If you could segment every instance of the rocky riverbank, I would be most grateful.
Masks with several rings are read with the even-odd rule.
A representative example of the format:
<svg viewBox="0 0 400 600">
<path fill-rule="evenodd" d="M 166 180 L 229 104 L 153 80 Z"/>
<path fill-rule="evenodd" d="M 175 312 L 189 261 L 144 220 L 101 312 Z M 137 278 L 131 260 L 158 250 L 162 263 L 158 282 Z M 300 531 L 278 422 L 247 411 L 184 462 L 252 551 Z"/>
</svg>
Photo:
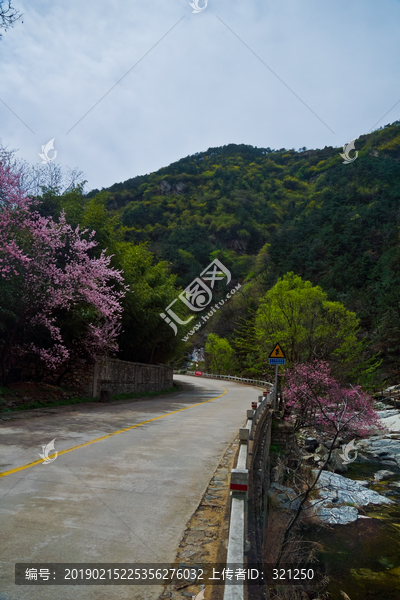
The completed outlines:
<svg viewBox="0 0 400 600">
<path fill-rule="evenodd" d="M 305 544 L 313 543 L 317 549 L 316 560 L 325 567 L 330 580 L 325 591 L 335 600 L 343 598 L 342 589 L 353 600 L 381 600 L 398 600 L 400 585 L 400 561 L 398 535 L 400 528 L 400 412 L 394 402 L 390 404 L 390 398 L 376 407 L 381 421 L 387 428 L 384 432 L 377 431 L 368 438 L 356 440 L 347 450 L 348 464 L 343 464 L 344 452 L 342 446 L 349 443 L 352 439 L 340 439 L 336 441 L 330 463 L 322 472 L 302 514 L 301 528 L 297 533 Z M 297 452 L 279 454 L 271 474 L 273 482 L 269 490 L 270 510 L 294 515 L 300 503 L 299 494 L 304 488 L 303 482 L 307 480 L 311 484 L 315 475 L 326 461 L 333 440 L 309 430 L 297 439 Z"/>
<path fill-rule="evenodd" d="M 330 524 L 346 524 L 355 521 L 359 518 L 359 509 L 371 505 L 393 504 L 393 500 L 373 490 L 368 489 L 369 481 L 355 481 L 337 474 L 326 471 L 322 471 L 318 483 L 318 491 L 319 497 L 310 501 L 310 507 L 319 519 L 324 522 Z M 366 518 L 362 514 L 361 518 Z"/>
<path fill-rule="evenodd" d="M 371 477 L 367 480 L 359 481 L 343 477 L 336 473 L 322 472 L 318 483 L 319 493 L 319 499 L 311 500 L 310 505 L 315 507 L 317 516 L 324 522 L 331 524 L 347 524 L 365 516 L 360 514 L 359 509 L 371 505 L 393 504 L 393 500 L 387 497 L 391 491 L 400 488 L 400 478 L 398 470 L 400 464 L 400 411 L 389 404 L 380 402 L 377 406 L 377 411 L 382 423 L 386 428 L 386 432 L 356 441 L 354 451 L 358 453 L 352 465 L 353 477 L 357 472 L 357 464 L 369 463 L 371 467 Z M 387 483 L 383 494 L 368 488 L 377 484 L 378 482 Z M 340 457 L 339 470 L 347 472 L 349 465 L 343 465 L 343 459 Z M 338 459 L 336 454 L 333 462 Z"/>
<path fill-rule="evenodd" d="M 327 469 L 322 471 L 316 487 L 317 497 L 310 500 L 305 510 L 305 516 L 313 515 L 326 524 L 348 524 L 360 518 L 368 518 L 359 511 L 368 506 L 388 505 L 394 502 L 388 496 L 393 489 L 399 491 L 400 483 L 400 410 L 380 401 L 377 406 L 380 419 L 387 429 L 384 433 L 356 441 L 350 456 L 351 463 L 345 465 L 342 445 L 345 441 L 340 438 L 336 441 Z M 315 475 L 319 468 L 327 459 L 332 440 L 320 438 L 304 437 L 299 441 L 303 465 L 312 467 Z M 272 483 L 269 492 L 270 501 L 286 509 L 297 510 L 299 503 L 298 492 L 288 486 Z M 371 467 L 369 479 L 357 481 L 357 464 L 369 463 Z M 370 488 L 378 482 L 389 483 L 381 493 Z M 352 472 L 351 478 L 343 476 L 348 473 L 350 467 Z"/>
</svg>

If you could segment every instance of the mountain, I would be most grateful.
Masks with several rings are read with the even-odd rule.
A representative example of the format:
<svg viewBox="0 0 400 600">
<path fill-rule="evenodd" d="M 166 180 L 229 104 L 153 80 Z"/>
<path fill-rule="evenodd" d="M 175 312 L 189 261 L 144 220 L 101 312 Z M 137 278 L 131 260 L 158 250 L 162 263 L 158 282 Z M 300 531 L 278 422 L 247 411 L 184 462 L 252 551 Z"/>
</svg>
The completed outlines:
<svg viewBox="0 0 400 600">
<path fill-rule="evenodd" d="M 361 137 L 354 142 L 358 157 L 350 164 L 344 164 L 340 148 L 278 150 L 231 144 L 186 157 L 156 172 L 117 183 L 101 192 L 106 198 L 108 211 L 126 227 L 125 238 L 135 243 L 146 242 L 157 259 L 168 262 L 180 285 L 187 286 L 213 258 L 218 258 L 231 270 L 234 282 L 250 282 L 258 277 L 262 290 L 269 289 L 285 272 L 292 271 L 324 289 L 332 300 L 339 300 L 360 317 L 365 334 L 373 338 L 375 346 L 389 360 L 400 365 L 397 355 L 400 348 L 400 264 L 399 241 L 400 206 L 400 120 Z M 94 197 L 99 191 L 94 190 L 87 197 Z"/>
</svg>

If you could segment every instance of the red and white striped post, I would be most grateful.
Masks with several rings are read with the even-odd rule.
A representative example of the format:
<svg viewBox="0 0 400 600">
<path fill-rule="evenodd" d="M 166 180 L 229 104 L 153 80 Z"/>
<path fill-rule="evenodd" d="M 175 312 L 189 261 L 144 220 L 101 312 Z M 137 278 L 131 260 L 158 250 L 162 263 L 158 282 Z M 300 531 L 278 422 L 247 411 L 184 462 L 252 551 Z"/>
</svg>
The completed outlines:
<svg viewBox="0 0 400 600">
<path fill-rule="evenodd" d="M 248 488 L 248 469 L 232 469 L 231 472 L 230 490 L 233 492 L 239 492 L 247 494 Z"/>
</svg>

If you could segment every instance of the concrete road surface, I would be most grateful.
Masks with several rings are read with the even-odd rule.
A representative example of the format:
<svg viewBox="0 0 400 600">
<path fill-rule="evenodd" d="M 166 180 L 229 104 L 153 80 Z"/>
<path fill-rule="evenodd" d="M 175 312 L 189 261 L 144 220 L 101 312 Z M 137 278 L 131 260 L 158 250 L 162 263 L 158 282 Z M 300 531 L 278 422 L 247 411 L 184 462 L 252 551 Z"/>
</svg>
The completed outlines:
<svg viewBox="0 0 400 600">
<path fill-rule="evenodd" d="M 247 409 L 260 393 L 260 389 L 229 382 L 178 376 L 183 388 L 179 393 L 132 403 L 90 404 L 52 410 L 44 415 L 0 422 L 0 600 L 64 600 L 157 599 L 162 589 L 158 586 L 17 586 L 14 582 L 14 570 L 16 562 L 168 563 L 173 561 L 186 524 L 197 507 L 208 484 L 226 449 L 245 422 Z M 50 464 L 28 464 L 40 460 L 41 447 L 54 439 L 59 456 Z"/>
</svg>

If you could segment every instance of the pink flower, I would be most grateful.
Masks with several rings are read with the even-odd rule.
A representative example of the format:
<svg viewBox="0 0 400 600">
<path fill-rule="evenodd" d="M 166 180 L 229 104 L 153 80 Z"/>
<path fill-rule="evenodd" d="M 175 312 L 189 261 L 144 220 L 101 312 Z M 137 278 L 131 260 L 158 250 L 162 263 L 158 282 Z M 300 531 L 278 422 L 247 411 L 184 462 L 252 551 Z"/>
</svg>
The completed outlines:
<svg viewBox="0 0 400 600">
<path fill-rule="evenodd" d="M 312 363 L 296 364 L 286 371 L 286 383 L 284 395 L 287 417 L 294 425 L 296 430 L 307 427 L 314 427 L 329 434 L 334 435 L 340 432 L 346 435 L 364 436 L 376 429 L 384 429 L 380 423 L 374 408 L 374 400 L 364 392 L 360 386 L 343 387 L 340 383 L 331 376 L 329 363 L 316 360 Z"/>
<path fill-rule="evenodd" d="M 37 353 L 49 369 L 53 369 L 67 360 L 72 354 L 91 357 L 117 351 L 122 309 L 121 301 L 128 288 L 124 284 L 122 272 L 110 266 L 111 258 L 103 250 L 99 258 L 93 258 L 90 251 L 98 245 L 94 238 L 95 233 L 70 227 L 63 212 L 57 221 L 33 211 L 36 202 L 26 196 L 22 191 L 19 173 L 13 173 L 11 168 L 0 163 L 0 274 L 5 281 L 18 287 L 18 324 L 13 323 L 8 326 L 15 329 L 7 332 L 8 339 L 14 339 L 14 345 Z M 74 314 L 82 320 L 82 330 L 69 346 L 62 328 L 62 316 L 66 314 Z M 38 329 L 46 332 L 46 347 L 41 347 L 37 341 L 33 343 L 32 332 Z"/>
</svg>

